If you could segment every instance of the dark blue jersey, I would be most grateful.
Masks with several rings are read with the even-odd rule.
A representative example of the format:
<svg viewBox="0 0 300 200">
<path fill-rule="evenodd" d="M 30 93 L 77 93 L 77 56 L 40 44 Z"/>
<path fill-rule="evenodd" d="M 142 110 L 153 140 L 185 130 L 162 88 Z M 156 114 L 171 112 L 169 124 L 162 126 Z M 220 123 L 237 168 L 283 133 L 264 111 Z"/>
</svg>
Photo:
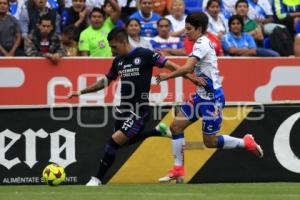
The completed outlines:
<svg viewBox="0 0 300 200">
<path fill-rule="evenodd" d="M 106 75 L 109 80 L 115 80 L 119 75 L 121 79 L 121 108 L 129 109 L 133 111 L 133 112 L 137 112 L 144 108 L 148 107 L 149 99 L 149 93 L 151 84 L 152 72 L 154 66 L 163 67 L 167 60 L 167 59 L 159 54 L 148 49 L 142 48 L 134 48 L 130 53 L 125 56 L 120 56 L 115 58 L 113 62 L 112 66 L 110 70 Z"/>
</svg>

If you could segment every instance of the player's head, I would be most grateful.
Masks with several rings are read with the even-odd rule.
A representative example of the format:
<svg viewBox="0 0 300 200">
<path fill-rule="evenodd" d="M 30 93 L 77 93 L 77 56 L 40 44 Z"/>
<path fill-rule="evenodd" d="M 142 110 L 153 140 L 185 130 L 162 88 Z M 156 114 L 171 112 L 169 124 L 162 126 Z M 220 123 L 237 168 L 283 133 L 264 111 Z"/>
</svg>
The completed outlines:
<svg viewBox="0 0 300 200">
<path fill-rule="evenodd" d="M 128 39 L 128 35 L 125 29 L 123 28 L 114 28 L 108 35 L 107 39 L 111 48 L 113 56 L 126 55 L 130 49 L 130 45 Z"/>
<path fill-rule="evenodd" d="M 186 19 L 185 22 L 186 36 L 187 34 L 188 39 L 192 41 L 196 41 L 201 35 L 205 34 L 207 29 L 208 23 L 208 19 L 207 15 L 203 12 L 194 12 L 190 14 L 189 14 Z"/>
</svg>

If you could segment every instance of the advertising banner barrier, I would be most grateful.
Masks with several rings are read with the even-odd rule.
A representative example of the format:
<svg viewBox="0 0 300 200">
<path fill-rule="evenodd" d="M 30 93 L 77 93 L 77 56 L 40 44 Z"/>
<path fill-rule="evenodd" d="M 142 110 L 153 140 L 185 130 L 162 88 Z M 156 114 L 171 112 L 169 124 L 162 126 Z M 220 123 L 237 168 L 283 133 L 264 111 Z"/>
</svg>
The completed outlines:
<svg viewBox="0 0 300 200">
<path fill-rule="evenodd" d="M 96 173 L 100 158 L 102 156 L 105 144 L 112 134 L 114 125 L 113 107 L 75 107 L 53 108 L 47 108 L 7 109 L 0 109 L 0 184 L 4 185 L 11 184 L 42 184 L 41 176 L 43 168 L 50 163 L 57 163 L 65 167 L 67 175 L 67 184 L 84 184 Z M 233 182 L 252 182 L 257 181 L 261 182 L 274 181 L 300 181 L 300 149 L 299 145 L 300 137 L 300 113 L 299 104 L 280 104 L 276 105 L 237 107 L 226 107 L 224 111 L 224 121 L 221 132 L 238 137 L 243 137 L 246 133 L 251 133 L 264 150 L 265 155 L 263 159 L 258 158 L 242 149 L 232 150 L 218 150 L 208 149 L 204 147 L 201 134 L 201 122 L 197 122 L 189 129 L 185 133 L 187 148 L 185 152 L 186 183 Z M 131 144 L 118 150 L 116 161 L 105 177 L 104 183 L 156 183 L 158 178 L 164 175 L 173 163 L 170 138 L 156 137 L 149 137 L 145 141 Z M 152 106 L 152 116 L 145 130 L 150 130 L 162 120 L 167 123 L 171 122 L 170 106 Z M 246 111 L 240 116 L 241 111 Z"/>
<path fill-rule="evenodd" d="M 70 91 L 84 88 L 106 74 L 111 66 L 112 59 L 74 58 L 65 58 L 60 61 L 58 65 L 54 65 L 50 61 L 43 58 L 2 58 L 0 61 L 0 105 L 52 105 L 53 103 L 76 104 L 87 104 L 91 103 L 99 105 L 118 102 L 118 93 L 120 89 L 118 82 L 113 83 L 110 87 L 97 93 L 84 95 L 77 99 L 68 100 L 67 96 Z M 227 102 L 261 102 L 268 103 L 273 101 L 286 100 L 300 100 L 300 85 L 300 58 L 219 58 L 219 67 L 226 98 Z M 181 102 L 195 91 L 195 86 L 190 82 L 180 77 L 157 85 L 153 76 L 150 99 L 155 104 Z M 183 64 L 186 58 L 171 58 L 171 60 L 179 64 Z M 161 70 L 155 67 L 154 75 L 168 70 Z"/>
</svg>

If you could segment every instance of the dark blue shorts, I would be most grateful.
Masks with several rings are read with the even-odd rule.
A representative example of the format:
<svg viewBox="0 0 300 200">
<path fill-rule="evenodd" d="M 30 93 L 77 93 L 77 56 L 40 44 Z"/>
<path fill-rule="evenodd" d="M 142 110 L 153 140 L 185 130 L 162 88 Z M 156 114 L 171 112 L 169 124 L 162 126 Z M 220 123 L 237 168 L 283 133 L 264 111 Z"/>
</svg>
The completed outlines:
<svg viewBox="0 0 300 200">
<path fill-rule="evenodd" d="M 131 138 L 143 130 L 145 126 L 145 124 L 148 120 L 148 116 L 149 116 L 148 112 L 141 112 L 140 115 L 134 114 L 136 113 L 129 111 L 125 111 L 127 112 L 116 112 L 116 114 L 115 131 L 119 130 L 123 132 L 128 138 Z"/>
<path fill-rule="evenodd" d="M 216 98 L 212 100 L 208 100 L 202 99 L 199 95 L 195 94 L 190 98 L 190 99 L 183 104 L 181 106 L 181 110 L 186 117 L 189 121 L 194 122 L 198 120 L 200 118 L 202 118 L 202 130 L 204 134 L 214 134 L 220 131 L 222 120 L 222 111 L 225 105 L 225 102 L 224 95 L 220 95 Z"/>
</svg>

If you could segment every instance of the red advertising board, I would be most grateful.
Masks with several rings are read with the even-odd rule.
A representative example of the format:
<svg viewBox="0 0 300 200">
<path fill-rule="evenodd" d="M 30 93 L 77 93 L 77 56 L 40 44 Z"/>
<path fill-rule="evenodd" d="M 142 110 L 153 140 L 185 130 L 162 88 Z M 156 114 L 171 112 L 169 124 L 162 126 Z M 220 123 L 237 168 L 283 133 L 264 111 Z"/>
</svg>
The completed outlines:
<svg viewBox="0 0 300 200">
<path fill-rule="evenodd" d="M 97 93 L 84 95 L 79 98 L 68 100 L 67 96 L 70 91 L 84 88 L 95 81 L 109 70 L 113 59 L 77 58 L 66 58 L 61 60 L 57 66 L 47 60 L 42 58 L 0 58 L 0 105 L 50 105 L 54 103 L 94 103 L 98 104 L 111 103 L 116 103 L 118 99 L 119 86 L 117 82 L 106 89 Z M 220 58 L 219 63 L 219 67 L 227 102 L 262 102 L 266 103 L 281 100 L 300 100 L 300 58 Z M 150 101 L 157 103 L 164 103 L 181 102 L 191 94 L 195 90 L 195 86 L 187 80 L 180 78 L 175 79 L 156 85 L 154 76 L 151 90 Z M 183 64 L 186 58 L 172 58 L 172 60 L 179 64 Z M 161 69 L 155 68 L 154 75 L 160 73 Z"/>
</svg>

